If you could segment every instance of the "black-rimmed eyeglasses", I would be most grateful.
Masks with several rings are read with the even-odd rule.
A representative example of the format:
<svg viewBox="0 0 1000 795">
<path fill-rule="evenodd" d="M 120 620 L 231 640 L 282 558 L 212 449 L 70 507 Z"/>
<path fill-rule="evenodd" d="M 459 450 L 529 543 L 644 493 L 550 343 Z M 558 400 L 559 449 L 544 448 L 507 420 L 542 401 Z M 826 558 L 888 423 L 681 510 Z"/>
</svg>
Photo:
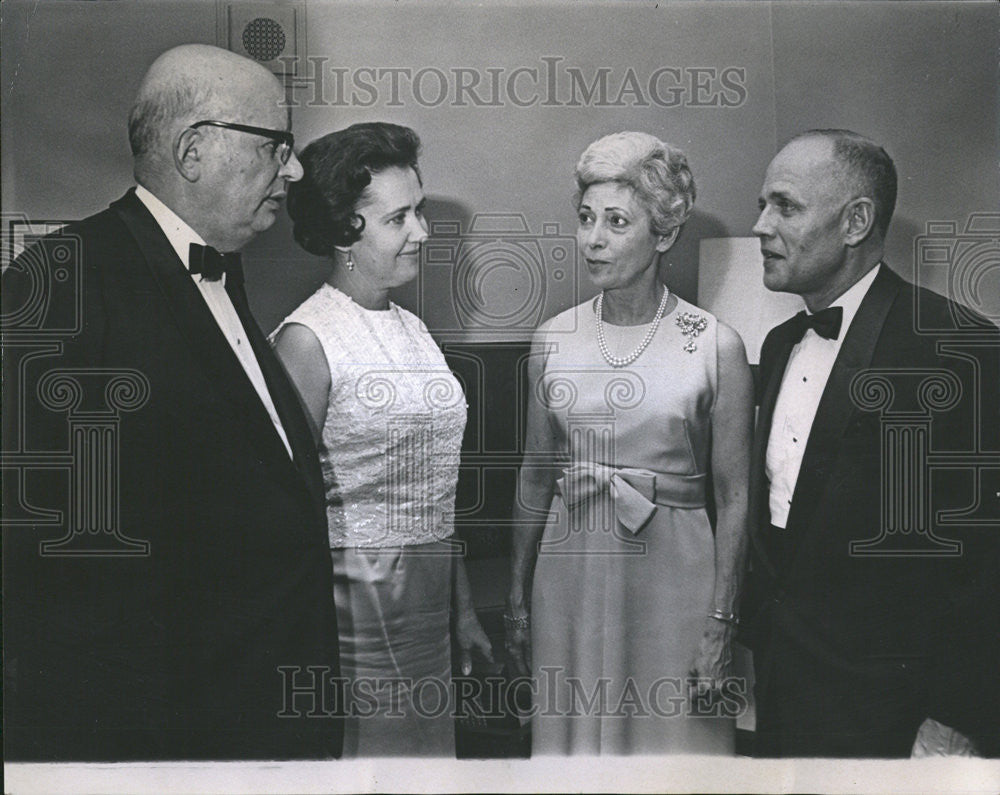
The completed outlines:
<svg viewBox="0 0 1000 795">
<path fill-rule="evenodd" d="M 280 161 L 282 165 L 287 164 L 292 154 L 294 143 L 294 136 L 290 131 L 277 130 L 216 120 L 203 120 L 189 125 L 192 129 L 204 126 L 212 126 L 262 136 L 270 139 L 277 144 L 274 150 L 274 154 Z"/>
</svg>

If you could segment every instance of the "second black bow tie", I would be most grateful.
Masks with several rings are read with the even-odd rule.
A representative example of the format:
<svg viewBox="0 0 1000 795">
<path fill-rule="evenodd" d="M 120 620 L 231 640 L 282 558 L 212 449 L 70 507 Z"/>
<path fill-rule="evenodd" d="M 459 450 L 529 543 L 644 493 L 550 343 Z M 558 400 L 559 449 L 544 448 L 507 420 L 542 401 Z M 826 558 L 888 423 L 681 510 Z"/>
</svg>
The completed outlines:
<svg viewBox="0 0 1000 795">
<path fill-rule="evenodd" d="M 242 273 L 241 258 L 239 252 L 221 253 L 211 246 L 206 246 L 191 242 L 189 250 L 189 269 L 192 274 L 200 274 L 203 280 L 216 281 L 220 279 L 223 274 L 227 274 L 227 285 L 234 280 L 242 281 Z"/>
<path fill-rule="evenodd" d="M 842 322 L 843 312 L 842 307 L 829 307 L 813 314 L 807 314 L 804 310 L 795 316 L 794 334 L 796 342 L 801 340 L 807 329 L 811 328 L 820 336 L 826 339 L 835 340 L 839 337 Z"/>
</svg>

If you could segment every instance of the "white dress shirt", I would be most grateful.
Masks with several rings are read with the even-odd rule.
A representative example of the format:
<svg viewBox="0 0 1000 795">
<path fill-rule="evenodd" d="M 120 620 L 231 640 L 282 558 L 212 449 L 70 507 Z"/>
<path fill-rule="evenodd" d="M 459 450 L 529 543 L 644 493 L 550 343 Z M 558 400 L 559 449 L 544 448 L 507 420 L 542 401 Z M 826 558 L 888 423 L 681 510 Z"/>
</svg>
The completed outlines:
<svg viewBox="0 0 1000 795">
<path fill-rule="evenodd" d="M 810 328 L 791 351 L 775 406 L 766 454 L 766 473 L 770 483 L 769 501 L 771 524 L 781 528 L 786 526 L 793 495 L 806 446 L 818 406 L 834 364 L 848 330 L 881 265 L 877 265 L 830 305 L 843 308 L 841 329 L 836 340 L 825 339 Z"/>
<path fill-rule="evenodd" d="M 224 277 L 216 281 L 205 280 L 199 275 L 192 274 L 192 278 L 204 299 L 215 320 L 258 394 L 290 456 L 293 452 L 267 387 L 261 368 L 251 347 L 245 331 L 225 287 Z M 165 234 L 184 266 L 189 269 L 189 247 L 191 243 L 205 245 L 204 240 L 167 206 L 142 185 L 136 187 L 136 196 L 147 208 Z"/>
</svg>

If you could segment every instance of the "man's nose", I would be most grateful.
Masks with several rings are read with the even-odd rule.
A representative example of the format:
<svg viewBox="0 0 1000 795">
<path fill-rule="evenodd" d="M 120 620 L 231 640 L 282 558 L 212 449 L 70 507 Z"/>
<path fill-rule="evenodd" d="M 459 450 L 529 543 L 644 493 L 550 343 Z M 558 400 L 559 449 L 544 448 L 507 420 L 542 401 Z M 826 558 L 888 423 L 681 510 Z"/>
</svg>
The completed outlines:
<svg viewBox="0 0 1000 795">
<path fill-rule="evenodd" d="M 772 227 L 769 217 L 768 208 L 764 207 L 761 211 L 756 222 L 751 231 L 753 235 L 760 237 L 770 236 Z"/>
<path fill-rule="evenodd" d="M 279 171 L 279 175 L 288 181 L 295 182 L 301 180 L 304 174 L 304 170 L 294 151 L 292 151 L 288 160 Z"/>
</svg>

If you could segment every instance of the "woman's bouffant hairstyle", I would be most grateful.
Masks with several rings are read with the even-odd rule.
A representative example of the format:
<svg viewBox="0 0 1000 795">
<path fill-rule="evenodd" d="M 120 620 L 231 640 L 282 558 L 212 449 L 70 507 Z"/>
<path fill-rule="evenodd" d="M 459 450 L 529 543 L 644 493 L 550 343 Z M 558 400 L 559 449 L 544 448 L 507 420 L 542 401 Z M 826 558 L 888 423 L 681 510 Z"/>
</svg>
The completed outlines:
<svg viewBox="0 0 1000 795">
<path fill-rule="evenodd" d="M 696 196 L 695 183 L 684 153 L 651 135 L 640 132 L 619 132 L 601 138 L 590 144 L 580 157 L 576 167 L 577 194 L 574 201 L 578 208 L 586 189 L 595 183 L 615 182 L 630 186 L 651 217 L 651 229 L 654 234 L 663 235 L 684 224 L 693 208 Z"/>
<path fill-rule="evenodd" d="M 420 179 L 417 161 L 420 145 L 419 136 L 408 127 L 382 122 L 356 124 L 314 140 L 298 156 L 304 168 L 303 179 L 288 186 L 287 208 L 292 221 L 295 240 L 308 252 L 321 256 L 333 256 L 335 246 L 351 246 L 360 238 L 364 228 L 364 219 L 354 211 L 372 179 L 372 175 L 391 167 L 412 168 Z"/>
</svg>

